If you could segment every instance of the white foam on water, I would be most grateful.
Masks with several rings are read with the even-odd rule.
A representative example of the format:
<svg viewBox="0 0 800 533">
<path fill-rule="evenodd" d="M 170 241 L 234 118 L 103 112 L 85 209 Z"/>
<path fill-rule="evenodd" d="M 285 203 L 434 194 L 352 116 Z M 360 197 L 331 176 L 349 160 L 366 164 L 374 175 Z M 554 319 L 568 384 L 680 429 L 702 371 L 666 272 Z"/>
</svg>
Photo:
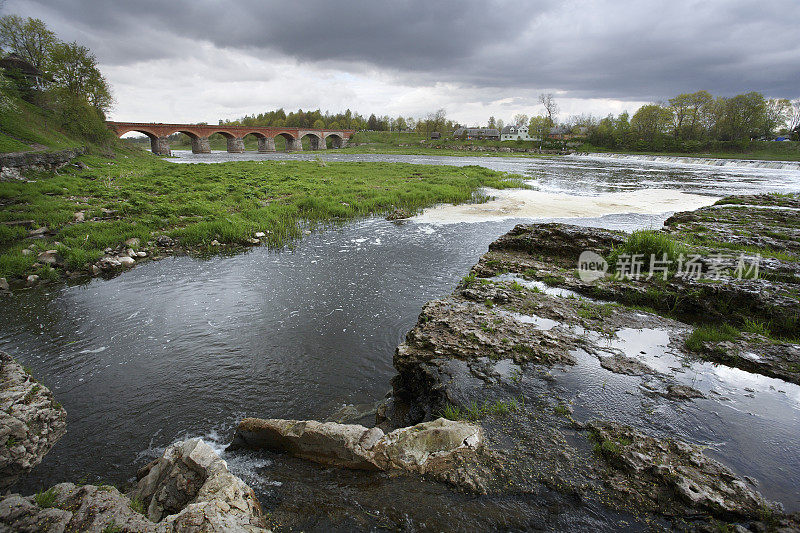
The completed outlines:
<svg viewBox="0 0 800 533">
<path fill-rule="evenodd" d="M 606 193 L 593 196 L 582 196 L 522 189 L 497 190 L 489 189 L 484 191 L 495 199 L 481 204 L 442 205 L 427 209 L 420 214 L 410 219 L 415 222 L 430 224 L 447 224 L 467 222 L 487 222 L 512 218 L 531 219 L 570 218 L 593 218 L 613 214 L 625 214 L 629 213 L 654 215 L 670 212 L 696 209 L 712 204 L 720 198 L 709 196 L 685 193 L 672 189 L 645 189 L 630 191 Z"/>
</svg>

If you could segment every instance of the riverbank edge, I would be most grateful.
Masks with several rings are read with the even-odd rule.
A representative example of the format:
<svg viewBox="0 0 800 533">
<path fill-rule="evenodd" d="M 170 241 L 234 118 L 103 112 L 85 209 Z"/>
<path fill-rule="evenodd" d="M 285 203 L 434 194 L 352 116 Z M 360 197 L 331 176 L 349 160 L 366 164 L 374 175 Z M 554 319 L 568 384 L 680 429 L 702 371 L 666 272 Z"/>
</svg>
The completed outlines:
<svg viewBox="0 0 800 533">
<path fill-rule="evenodd" d="M 273 174 L 283 168 L 312 169 L 317 173 L 327 174 L 327 169 L 347 173 L 352 166 L 355 182 L 367 183 L 366 191 L 355 199 L 365 205 L 342 202 L 338 210 L 321 217 L 315 210 L 320 200 L 302 195 L 313 195 L 313 191 L 297 194 L 313 212 L 304 218 L 301 207 L 294 227 L 283 217 L 278 228 L 256 222 L 246 222 L 253 227 L 246 235 L 226 238 L 212 234 L 191 236 L 198 242 L 192 246 L 173 233 L 186 227 L 182 215 L 177 226 L 164 228 L 141 237 L 120 238 L 113 246 L 106 247 L 97 259 L 70 268 L 65 258 L 70 248 L 58 241 L 60 231 L 87 223 L 87 240 L 94 228 L 109 222 L 136 223 L 136 218 L 117 211 L 116 204 L 125 205 L 125 200 L 112 195 L 91 208 L 77 201 L 70 221 L 54 227 L 37 224 L 36 220 L 13 220 L 2 223 L 0 229 L 10 228 L 25 233 L 17 243 L 28 241 L 27 247 L 7 245 L 3 253 L 22 254 L 31 265 L 25 273 L 7 278 L 0 277 L 0 295 L 11 290 L 70 280 L 78 281 L 93 277 L 112 277 L 143 261 L 181 255 L 208 257 L 219 254 L 237 254 L 255 246 L 266 245 L 274 249 L 280 249 L 301 239 L 317 226 L 335 225 L 366 217 L 388 215 L 396 220 L 394 213 L 405 212 L 409 216 L 422 209 L 441 203 L 454 196 L 461 202 L 481 202 L 491 199 L 480 191 L 484 188 L 525 188 L 520 176 L 474 167 L 416 165 L 405 163 L 360 163 L 305 161 L 269 162 Z M 82 158 L 73 163 L 63 174 L 67 177 L 105 182 L 114 187 L 114 167 L 102 168 L 120 161 Z M 215 166 L 192 165 L 193 172 L 200 174 L 201 181 L 196 187 L 205 187 L 201 179 L 220 180 L 218 175 L 239 171 L 257 173 L 263 169 L 265 162 L 258 161 L 227 162 Z M 167 178 L 169 169 L 182 170 L 190 167 L 166 162 L 153 163 L 153 159 L 144 154 L 121 165 L 124 170 L 144 157 L 151 165 L 160 163 Z M 39 184 L 46 188 L 49 178 L 61 175 L 51 172 L 35 172 L 30 181 L 14 184 L 18 188 Z M 285 198 L 264 184 L 258 193 L 266 197 L 261 206 L 273 204 L 272 196 L 279 195 L 278 207 Z M 214 232 L 215 217 L 188 217 L 191 223 L 206 222 Z M 365 181 L 363 169 L 372 169 L 376 174 L 375 185 Z M 385 197 L 395 194 L 400 203 L 386 203 Z M 394 179 L 390 174 L 406 172 L 409 177 Z M 349 175 L 338 177 L 347 187 Z M 40 196 L 48 202 L 49 192 Z M 286 208 L 296 208 L 289 202 Z"/>
</svg>

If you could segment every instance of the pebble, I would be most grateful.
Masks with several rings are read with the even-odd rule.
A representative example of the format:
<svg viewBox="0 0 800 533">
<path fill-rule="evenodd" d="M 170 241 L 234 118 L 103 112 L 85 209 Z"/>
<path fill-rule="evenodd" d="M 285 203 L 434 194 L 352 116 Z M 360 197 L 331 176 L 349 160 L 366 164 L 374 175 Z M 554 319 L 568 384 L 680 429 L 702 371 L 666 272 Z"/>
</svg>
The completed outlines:
<svg viewBox="0 0 800 533">
<path fill-rule="evenodd" d="M 37 283 L 39 279 L 38 275 L 33 274 L 28 276 L 27 277 L 27 283 L 29 286 L 33 285 Z"/>
</svg>

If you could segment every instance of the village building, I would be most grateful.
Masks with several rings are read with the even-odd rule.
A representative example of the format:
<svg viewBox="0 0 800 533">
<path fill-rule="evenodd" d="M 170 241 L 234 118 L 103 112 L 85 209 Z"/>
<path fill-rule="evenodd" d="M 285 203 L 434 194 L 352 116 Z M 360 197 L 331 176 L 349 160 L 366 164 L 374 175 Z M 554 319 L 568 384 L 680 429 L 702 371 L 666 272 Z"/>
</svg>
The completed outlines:
<svg viewBox="0 0 800 533">
<path fill-rule="evenodd" d="M 12 76 L 20 76 L 28 81 L 32 87 L 39 89 L 44 88 L 44 77 L 41 71 L 29 62 L 20 57 L 16 53 L 11 53 L 0 60 L 0 69 L 3 69 L 8 74 Z"/>
<path fill-rule="evenodd" d="M 507 126 L 502 129 L 500 140 L 503 141 L 512 141 L 517 140 L 530 141 L 539 140 L 531 136 L 530 136 L 528 127 L 524 125 L 519 126 L 514 125 L 510 126 Z"/>
<path fill-rule="evenodd" d="M 478 140 L 482 139 L 489 140 L 500 140 L 501 136 L 499 130 L 492 128 L 459 128 L 454 131 L 453 136 L 454 138 L 458 138 L 472 140 Z"/>
</svg>

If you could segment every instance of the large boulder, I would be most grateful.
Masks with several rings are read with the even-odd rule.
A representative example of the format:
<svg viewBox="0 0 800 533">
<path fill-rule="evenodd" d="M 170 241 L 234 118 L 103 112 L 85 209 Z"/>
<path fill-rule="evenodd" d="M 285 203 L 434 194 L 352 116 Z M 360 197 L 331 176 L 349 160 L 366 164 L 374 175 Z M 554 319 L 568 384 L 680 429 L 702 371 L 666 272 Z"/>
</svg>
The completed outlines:
<svg viewBox="0 0 800 533">
<path fill-rule="evenodd" d="M 0 501 L 0 531 L 41 532 L 54 532 L 75 531 L 99 533 L 105 531 L 166 533 L 171 532 L 233 532 L 248 533 L 267 532 L 266 523 L 259 504 L 252 490 L 240 479 L 229 472 L 226 463 L 201 439 L 192 439 L 170 445 L 161 457 L 140 470 L 136 487 L 127 496 L 112 486 L 75 485 L 70 483 L 62 483 L 28 498 L 13 493 Z"/>
<path fill-rule="evenodd" d="M 231 447 L 244 447 L 284 452 L 323 464 L 354 469 L 378 470 L 400 472 L 437 473 L 449 464 L 453 464 L 455 457 L 467 454 L 473 454 L 483 446 L 481 427 L 464 422 L 447 420 L 443 418 L 395 430 L 385 435 L 381 428 L 327 422 L 248 418 L 241 421 Z"/>
<path fill-rule="evenodd" d="M 226 531 L 259 531 L 266 527 L 260 505 L 252 489 L 240 479 L 229 472 L 226 463 L 215 453 L 211 447 L 200 439 L 192 439 L 176 443 L 167 448 L 162 456 L 141 469 L 137 474 L 138 482 L 136 487 L 130 494 L 131 498 L 142 502 L 147 517 L 154 522 L 161 522 L 179 530 Z"/>
<path fill-rule="evenodd" d="M 43 457 L 66 432 L 66 412 L 62 406 L 55 401 L 50 390 L 36 381 L 23 367 L 7 354 L 0 352 L 0 492 L 5 491 L 21 476 L 41 462 Z"/>
</svg>

